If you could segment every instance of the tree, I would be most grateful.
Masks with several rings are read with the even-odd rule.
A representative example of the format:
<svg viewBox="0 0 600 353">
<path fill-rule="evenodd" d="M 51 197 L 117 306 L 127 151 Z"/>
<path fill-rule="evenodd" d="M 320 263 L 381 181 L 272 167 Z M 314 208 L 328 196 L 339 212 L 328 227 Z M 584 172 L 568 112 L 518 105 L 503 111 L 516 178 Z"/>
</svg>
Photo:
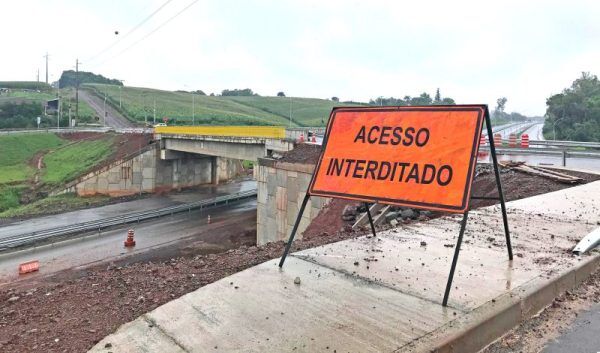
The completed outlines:
<svg viewBox="0 0 600 353">
<path fill-rule="evenodd" d="M 556 139 L 562 139 L 584 141 L 600 141 L 600 82 L 596 76 L 584 71 L 581 76 L 573 82 L 570 88 L 564 89 L 562 93 L 551 96 L 547 100 L 546 120 L 543 131 L 552 137 L 556 131 Z"/>
<path fill-rule="evenodd" d="M 226 89 L 222 91 L 221 95 L 224 96 L 258 96 L 251 89 L 247 88 L 245 89 L 236 89 L 230 90 Z"/>
<path fill-rule="evenodd" d="M 416 106 L 417 105 L 431 105 L 433 101 L 432 100 L 429 94 L 428 94 L 424 92 L 419 97 L 415 97 L 411 98 L 410 103 L 410 105 Z"/>
<path fill-rule="evenodd" d="M 442 104 L 442 101 L 440 93 L 440 89 L 438 88 L 437 87 L 433 104 L 435 105 L 439 105 Z"/>
<path fill-rule="evenodd" d="M 285 97 L 285 93 L 282 91 L 281 91 L 277 93 L 277 96 L 280 97 Z"/>
<path fill-rule="evenodd" d="M 506 103 L 507 103 L 507 99 L 506 97 L 502 97 L 497 99 L 497 105 L 495 109 L 495 111 L 502 113 L 504 112 Z"/>
<path fill-rule="evenodd" d="M 335 96 L 331 98 L 332 101 L 339 102 L 339 98 Z"/>
<path fill-rule="evenodd" d="M 93 74 L 95 73 L 82 71 L 77 72 L 73 70 L 63 71 L 59 80 L 59 85 L 61 88 L 70 86 L 74 87 L 77 85 L 77 81 L 79 81 L 79 84 L 88 83 L 96 83 L 116 85 L 123 86 L 123 83 L 121 81 L 114 79 L 109 79 L 101 75 Z"/>
</svg>

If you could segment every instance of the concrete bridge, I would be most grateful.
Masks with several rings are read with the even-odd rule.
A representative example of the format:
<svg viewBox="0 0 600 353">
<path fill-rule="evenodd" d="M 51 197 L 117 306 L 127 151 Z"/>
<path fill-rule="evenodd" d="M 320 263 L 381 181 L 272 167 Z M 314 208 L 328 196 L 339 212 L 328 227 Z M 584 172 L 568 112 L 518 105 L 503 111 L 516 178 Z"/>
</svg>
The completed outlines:
<svg viewBox="0 0 600 353">
<path fill-rule="evenodd" d="M 244 160 L 256 161 L 260 158 L 273 155 L 273 153 L 290 151 L 294 147 L 294 143 L 302 134 L 306 138 L 309 133 L 323 133 L 324 128 L 295 128 L 287 129 L 282 127 L 260 126 L 170 126 L 155 128 L 155 135 L 161 142 L 161 159 L 178 159 L 182 152 L 217 157 Z"/>
</svg>

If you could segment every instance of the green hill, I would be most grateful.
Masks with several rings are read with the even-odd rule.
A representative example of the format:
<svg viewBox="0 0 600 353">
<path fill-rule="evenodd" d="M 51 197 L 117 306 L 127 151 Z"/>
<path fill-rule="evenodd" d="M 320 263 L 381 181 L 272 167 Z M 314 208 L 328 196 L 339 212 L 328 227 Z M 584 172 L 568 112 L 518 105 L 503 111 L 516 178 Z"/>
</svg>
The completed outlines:
<svg viewBox="0 0 600 353">
<path fill-rule="evenodd" d="M 0 82 L 0 88 L 11 87 L 10 89 L 0 92 L 0 128 L 36 128 L 36 117 L 41 115 L 42 119 L 40 127 L 52 127 L 56 125 L 56 116 L 43 116 L 43 107 L 48 100 L 56 99 L 57 95 L 57 89 L 49 90 L 51 89 L 35 90 L 27 86 L 28 82 L 15 81 L 5 82 Z M 62 103 L 62 113 L 61 126 L 65 126 L 69 124 L 68 119 L 69 106 L 71 109 L 72 117 L 75 118 L 75 89 L 71 87 L 60 89 L 60 95 Z M 39 107 L 40 111 L 33 114 L 13 114 L 7 116 L 1 112 L 7 109 L 7 105 L 21 105 L 24 104 L 35 104 Z M 79 106 L 79 123 L 95 123 L 94 117 L 96 116 L 95 111 L 85 102 L 80 99 Z M 45 83 L 39 83 L 44 88 Z M 15 110 L 13 106 L 8 109 Z M 36 81 L 30 84 L 38 84 Z"/>
<path fill-rule="evenodd" d="M 154 102 L 156 107 L 156 122 L 162 121 L 163 116 L 170 119 L 169 124 L 186 125 L 192 123 L 193 103 L 195 107 L 195 124 L 224 125 L 278 125 L 289 126 L 290 104 L 291 103 L 292 126 L 321 126 L 326 123 L 332 107 L 345 104 L 322 99 L 290 97 L 234 96 L 207 96 L 178 91 L 176 92 L 134 87 L 122 87 L 113 85 L 97 84 L 87 84 L 81 87 L 94 92 L 102 98 L 106 93 L 107 101 L 114 107 L 119 108 L 119 98 L 121 102 L 121 112 L 133 120 L 141 122 L 146 120 L 152 124 L 154 113 Z"/>
</svg>

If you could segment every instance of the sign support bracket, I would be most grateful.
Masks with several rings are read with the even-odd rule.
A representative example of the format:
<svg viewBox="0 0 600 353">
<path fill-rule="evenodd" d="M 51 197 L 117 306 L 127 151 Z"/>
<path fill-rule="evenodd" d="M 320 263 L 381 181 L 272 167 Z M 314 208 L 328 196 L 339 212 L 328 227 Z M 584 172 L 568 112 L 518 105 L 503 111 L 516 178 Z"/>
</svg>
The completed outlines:
<svg viewBox="0 0 600 353">
<path fill-rule="evenodd" d="M 504 196 L 501 184 L 500 175 L 495 148 L 492 129 L 489 114 L 485 113 L 485 120 L 493 167 L 495 175 L 496 184 L 498 192 L 498 196 L 494 197 L 478 196 L 471 196 L 470 199 L 489 200 L 496 200 L 500 201 L 502 215 L 509 261 L 513 261 L 513 256 L 509 230 Z M 458 238 L 448 279 L 442 304 L 446 308 L 451 287 L 463 237 L 466 227 L 469 211 L 467 210 L 463 215 Z"/>
<path fill-rule="evenodd" d="M 371 213 L 370 212 L 370 206 L 366 201 L 364 204 L 366 208 L 366 213 L 367 211 L 368 218 L 372 232 L 374 237 L 376 237 L 376 232 L 372 217 Z"/>
<path fill-rule="evenodd" d="M 307 191 L 304 198 L 302 203 L 297 217 L 293 228 L 287 243 L 283 254 L 280 260 L 279 265 L 280 269 L 282 267 L 289 252 L 299 225 L 301 219 L 311 194 Z"/>
</svg>

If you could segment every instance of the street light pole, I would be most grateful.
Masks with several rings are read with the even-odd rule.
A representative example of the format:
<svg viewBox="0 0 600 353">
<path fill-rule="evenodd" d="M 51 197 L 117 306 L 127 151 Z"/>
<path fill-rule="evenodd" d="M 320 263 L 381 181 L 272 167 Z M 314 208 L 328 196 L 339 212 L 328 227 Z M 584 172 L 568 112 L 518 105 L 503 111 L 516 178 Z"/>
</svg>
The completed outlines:
<svg viewBox="0 0 600 353">
<path fill-rule="evenodd" d="M 559 121 L 564 119 L 564 117 L 562 118 L 560 118 L 555 121 L 554 120 L 553 127 L 553 134 L 554 138 L 553 138 L 556 142 L 556 128 L 555 130 L 556 125 Z"/>
<path fill-rule="evenodd" d="M 106 104 L 107 96 L 105 92 L 104 102 L 104 106 L 103 107 L 104 111 L 103 126 L 104 127 L 106 127 L 106 116 L 107 118 Z"/>
<path fill-rule="evenodd" d="M 192 119 L 192 125 L 195 125 L 195 95 L 192 91 L 193 110 Z"/>
<path fill-rule="evenodd" d="M 289 125 L 291 129 L 292 126 L 292 98 L 290 95 L 289 99 L 290 98 L 289 116 Z"/>
</svg>

